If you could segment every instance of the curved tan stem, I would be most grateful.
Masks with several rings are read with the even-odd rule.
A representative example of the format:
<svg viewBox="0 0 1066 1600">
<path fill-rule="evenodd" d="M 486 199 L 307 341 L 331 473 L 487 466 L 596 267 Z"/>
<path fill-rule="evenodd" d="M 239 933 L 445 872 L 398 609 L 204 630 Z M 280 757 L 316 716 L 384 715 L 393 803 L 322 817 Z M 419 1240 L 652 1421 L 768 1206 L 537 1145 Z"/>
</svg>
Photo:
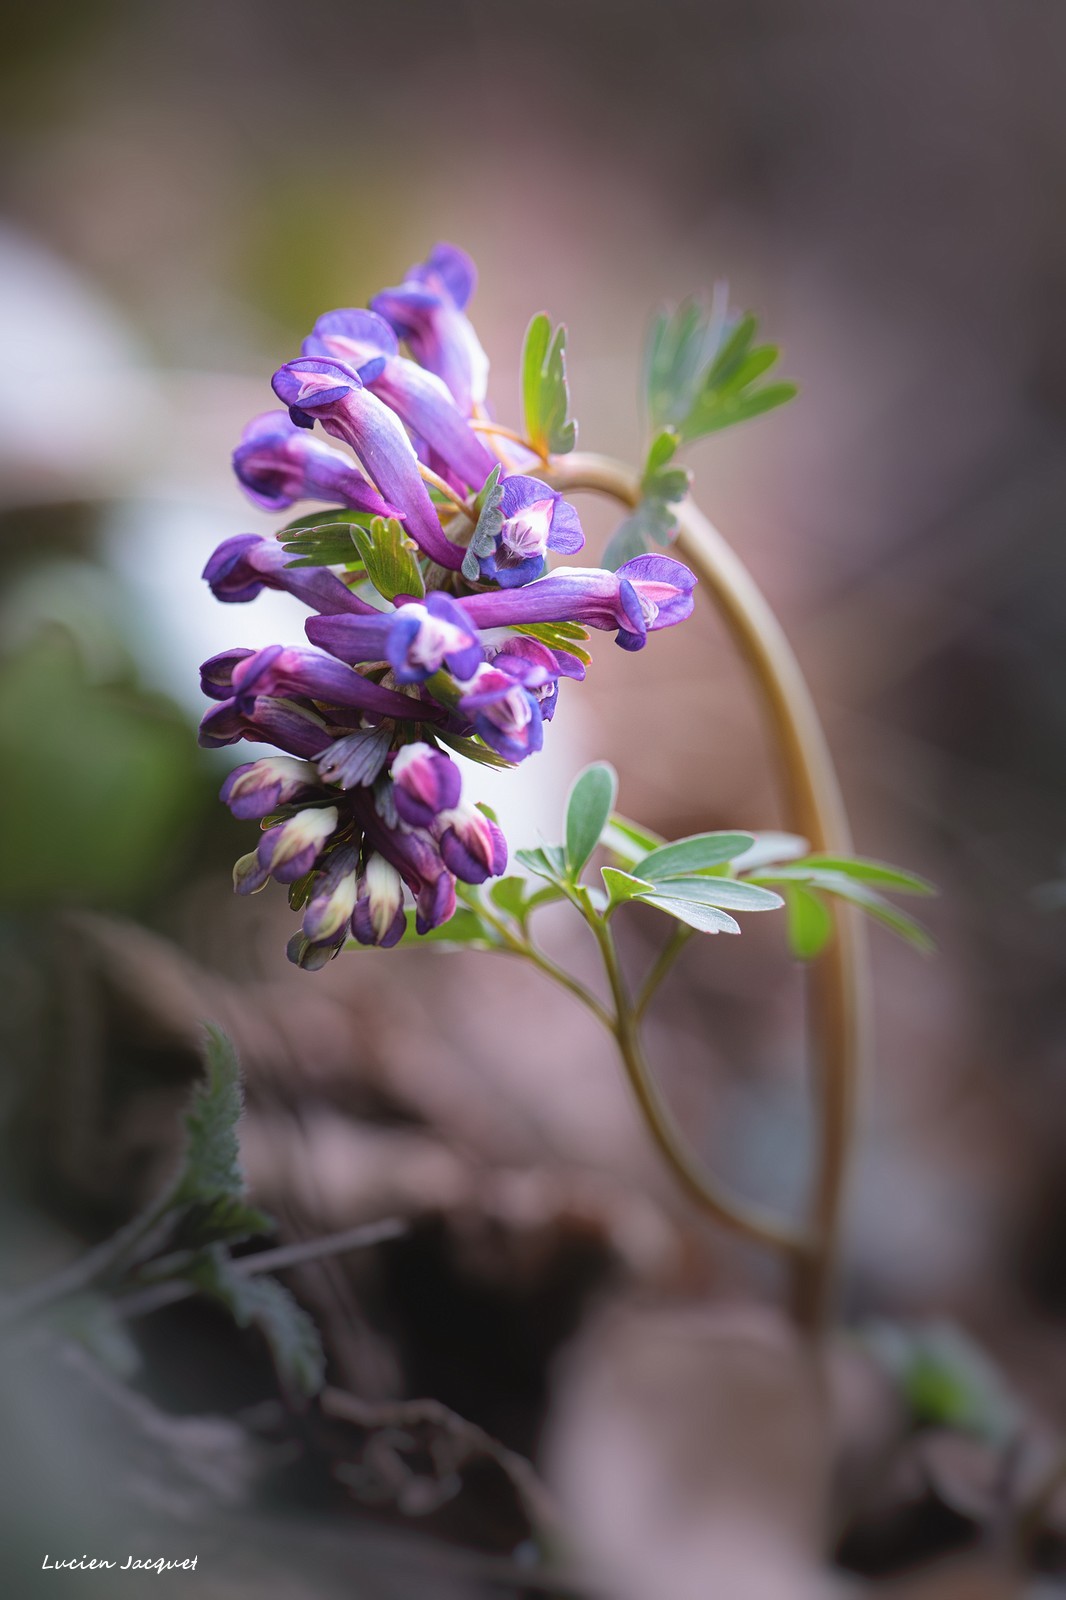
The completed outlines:
<svg viewBox="0 0 1066 1600">
<path fill-rule="evenodd" d="M 758 686 L 779 759 L 788 823 L 819 851 L 846 852 L 851 848 L 850 830 L 832 759 L 809 689 L 782 628 L 745 566 L 713 525 L 690 499 L 680 507 L 676 553 L 693 568 L 727 625 Z M 865 1038 L 865 958 L 861 932 L 852 913 L 837 912 L 837 936 L 809 971 L 810 1016 L 818 1106 L 819 1140 L 810 1200 L 810 1222 L 819 1246 L 813 1255 L 796 1257 L 796 1314 L 805 1327 L 819 1329 L 828 1313 L 838 1248 L 840 1222 L 859 1073 Z M 577 453 L 552 459 L 547 475 L 558 489 L 597 491 L 631 507 L 640 502 L 638 474 L 608 457 Z"/>
</svg>

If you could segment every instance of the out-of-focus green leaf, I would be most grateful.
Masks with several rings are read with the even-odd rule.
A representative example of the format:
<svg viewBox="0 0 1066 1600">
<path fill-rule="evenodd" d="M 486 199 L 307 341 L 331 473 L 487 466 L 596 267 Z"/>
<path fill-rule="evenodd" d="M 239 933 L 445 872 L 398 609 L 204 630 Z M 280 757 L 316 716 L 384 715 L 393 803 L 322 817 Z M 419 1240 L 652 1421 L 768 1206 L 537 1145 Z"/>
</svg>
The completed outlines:
<svg viewBox="0 0 1066 1600">
<path fill-rule="evenodd" d="M 266 1214 L 247 1204 L 236 1129 L 242 1109 L 239 1063 L 233 1045 L 221 1029 L 210 1023 L 206 1028 L 204 1080 L 195 1087 L 185 1118 L 186 1146 L 182 1165 L 170 1197 L 173 1207 L 186 1209 L 180 1230 L 185 1239 L 235 1241 L 274 1230 L 274 1223 Z"/>
<path fill-rule="evenodd" d="M 863 878 L 854 876 L 843 870 L 839 858 L 834 858 L 838 864 L 832 867 L 819 863 L 815 858 L 806 857 L 783 865 L 772 865 L 747 873 L 748 881 L 783 887 L 790 884 L 801 884 L 852 903 L 924 954 L 936 950 L 935 941 L 921 923 L 889 902 Z M 925 892 L 925 880 L 913 879 L 911 874 L 901 874 L 908 882 L 907 892 Z M 877 863 L 878 871 L 894 872 L 894 868 L 881 868 Z M 924 887 L 917 890 L 910 887 L 911 881 Z"/>
<path fill-rule="evenodd" d="M 799 883 L 782 884 L 787 910 L 787 926 L 790 949 L 799 960 L 811 960 L 818 956 L 833 936 L 834 924 L 832 913 L 822 897 L 813 889 Z"/>
<path fill-rule="evenodd" d="M 599 841 L 610 815 L 617 792 L 617 773 L 608 763 L 600 762 L 589 766 L 575 779 L 568 796 L 565 825 L 567 866 L 572 879 L 577 879 Z"/>
<path fill-rule="evenodd" d="M 210 804 L 189 723 L 163 696 L 141 692 L 133 682 L 103 683 L 91 680 L 76 642 L 64 627 L 42 626 L 23 649 L 0 661 L 0 836 L 4 842 L 0 900 L 24 918 L 58 905 L 124 909 L 163 890 L 182 867 L 182 845 L 199 808 Z"/>
<path fill-rule="evenodd" d="M 257 1326 L 267 1341 L 282 1385 L 291 1393 L 308 1398 L 321 1390 L 325 1372 L 325 1359 L 320 1338 L 312 1319 L 280 1282 L 267 1276 L 252 1276 L 239 1271 L 226 1252 L 214 1247 L 200 1256 L 185 1276 L 205 1295 L 223 1304 L 240 1327 Z"/>
<path fill-rule="evenodd" d="M 771 863 L 791 861 L 806 856 L 809 850 L 809 843 L 805 838 L 792 833 L 773 831 L 764 831 L 754 834 L 754 845 L 733 860 L 732 868 L 740 876 Z"/>
<path fill-rule="evenodd" d="M 506 876 L 494 880 L 489 890 L 489 898 L 496 907 L 507 915 L 519 920 L 522 918 L 529 886 L 527 880 L 517 876 Z"/>
<path fill-rule="evenodd" d="M 640 876 L 657 881 L 692 875 L 704 869 L 728 862 L 750 849 L 754 841 L 751 834 L 732 831 L 720 831 L 690 836 L 661 846 L 636 863 Z"/>
<path fill-rule="evenodd" d="M 539 313 L 532 320 L 527 331 L 522 356 L 522 394 L 527 437 L 535 449 L 543 453 L 563 454 L 573 450 L 576 442 L 576 424 L 569 414 L 569 398 L 565 360 L 566 328 L 560 324 L 554 331 L 547 313 Z"/>
<path fill-rule="evenodd" d="M 912 1327 L 878 1321 L 861 1330 L 859 1339 L 895 1380 L 909 1408 L 913 1425 L 954 1428 L 1002 1446 L 1017 1431 L 1022 1411 L 1001 1374 L 983 1351 L 961 1330 L 951 1323 L 934 1322 Z"/>
<path fill-rule="evenodd" d="M 854 879 L 899 892 L 927 896 L 936 895 L 938 891 L 931 882 L 914 874 L 880 862 L 860 857 L 846 857 L 823 854 L 814 854 L 807 857 L 808 863 L 823 869 L 839 872 Z"/>
<path fill-rule="evenodd" d="M 636 508 L 618 527 L 605 548 L 600 564 L 607 570 L 616 570 L 626 562 L 657 546 L 666 546 L 677 532 L 677 518 L 674 506 L 688 494 L 691 475 L 687 469 L 669 466 L 678 446 L 677 435 L 664 430 L 654 438 L 649 449 L 641 484 L 642 500 Z"/>
<path fill-rule="evenodd" d="M 665 843 L 661 836 L 642 828 L 617 813 L 613 813 L 601 838 L 601 844 L 619 860 L 632 865 Z"/>
</svg>

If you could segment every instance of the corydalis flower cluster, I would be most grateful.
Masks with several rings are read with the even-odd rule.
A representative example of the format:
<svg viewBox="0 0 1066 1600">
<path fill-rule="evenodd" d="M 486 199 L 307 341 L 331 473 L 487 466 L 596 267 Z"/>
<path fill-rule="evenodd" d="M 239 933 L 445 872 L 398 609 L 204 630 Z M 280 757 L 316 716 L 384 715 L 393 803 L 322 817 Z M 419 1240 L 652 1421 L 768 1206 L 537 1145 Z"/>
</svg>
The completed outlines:
<svg viewBox="0 0 1066 1600">
<path fill-rule="evenodd" d="M 310 608 L 304 645 L 224 651 L 202 667 L 203 690 L 214 702 L 201 723 L 200 743 L 213 748 L 246 739 L 273 745 L 283 754 L 239 767 L 228 776 L 221 795 L 236 816 L 261 821 L 260 843 L 234 869 L 238 893 L 256 892 L 272 877 L 290 886 L 290 902 L 304 914 L 288 953 L 302 967 L 321 967 L 352 936 L 363 944 L 394 945 L 406 930 L 405 889 L 413 901 L 419 934 L 445 923 L 455 910 L 457 881 L 476 885 L 505 870 L 508 848 L 492 816 L 467 800 L 449 746 L 494 762 L 517 763 L 541 748 L 563 678 L 584 678 L 584 662 L 566 646 L 578 627 L 610 630 L 626 650 L 640 650 L 649 632 L 682 620 L 691 612 L 694 576 L 677 560 L 645 554 L 615 571 L 565 566 L 546 572 L 547 552 L 574 555 L 584 543 L 577 512 L 548 483 L 516 468 L 534 454 L 490 450 L 491 428 L 484 405 L 489 364 L 465 309 L 475 283 L 474 264 L 457 248 L 441 244 L 396 287 L 378 294 L 369 308 L 332 311 L 319 319 L 298 357 L 275 372 L 272 388 L 285 407 L 254 418 L 233 455 L 235 473 L 251 500 L 269 511 L 284 511 L 303 498 L 342 507 L 378 529 L 399 524 L 416 565 L 418 593 L 381 594 L 358 561 L 336 567 L 295 564 L 278 539 L 250 533 L 225 540 L 203 573 L 218 600 L 245 603 L 266 587 L 289 592 Z M 313 431 L 316 425 L 348 449 L 338 449 Z M 493 515 L 478 521 L 491 489 Z"/>
</svg>

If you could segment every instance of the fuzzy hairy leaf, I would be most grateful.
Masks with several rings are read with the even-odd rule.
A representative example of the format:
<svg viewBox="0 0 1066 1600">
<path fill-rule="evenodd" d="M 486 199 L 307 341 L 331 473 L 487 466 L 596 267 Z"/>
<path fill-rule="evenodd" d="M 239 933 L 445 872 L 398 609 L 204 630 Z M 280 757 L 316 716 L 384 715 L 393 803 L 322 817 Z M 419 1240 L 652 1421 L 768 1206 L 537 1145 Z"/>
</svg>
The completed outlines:
<svg viewBox="0 0 1066 1600">
<path fill-rule="evenodd" d="M 224 1305 L 240 1327 L 256 1326 L 266 1338 L 283 1388 L 292 1393 L 309 1398 L 321 1389 L 325 1373 L 325 1359 L 319 1334 L 312 1319 L 280 1282 L 267 1276 L 253 1276 L 240 1272 L 226 1252 L 214 1247 L 199 1258 L 186 1276 L 202 1293 Z"/>
<path fill-rule="evenodd" d="M 185 1118 L 186 1144 L 184 1159 L 170 1197 L 173 1207 L 187 1210 L 180 1229 L 184 1238 L 237 1240 L 274 1230 L 274 1223 L 266 1214 L 247 1204 L 236 1130 L 242 1109 L 239 1062 L 234 1047 L 224 1032 L 213 1024 L 207 1024 L 204 1053 L 206 1074 L 194 1090 Z"/>
</svg>

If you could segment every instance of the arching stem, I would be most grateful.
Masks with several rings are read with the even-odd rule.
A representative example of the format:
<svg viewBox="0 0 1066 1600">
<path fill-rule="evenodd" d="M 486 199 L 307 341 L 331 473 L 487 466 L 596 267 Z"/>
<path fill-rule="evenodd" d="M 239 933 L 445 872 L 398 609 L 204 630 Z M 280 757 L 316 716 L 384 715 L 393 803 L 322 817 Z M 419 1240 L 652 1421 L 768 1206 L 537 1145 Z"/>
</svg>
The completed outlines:
<svg viewBox="0 0 1066 1600">
<path fill-rule="evenodd" d="M 758 687 L 778 758 L 788 823 L 819 851 L 846 852 L 851 848 L 850 830 L 828 746 L 810 692 L 784 632 L 750 574 L 725 539 L 690 499 L 678 508 L 679 533 L 674 549 L 693 569 L 724 620 Z M 818 1246 L 813 1252 L 794 1255 L 794 1310 L 800 1324 L 814 1333 L 822 1328 L 830 1310 L 865 1025 L 864 950 L 854 916 L 838 911 L 836 937 L 809 970 L 809 1011 L 817 1112 L 818 1139 L 809 1204 L 810 1226 Z M 636 507 L 641 496 L 638 474 L 609 457 L 578 453 L 553 458 L 545 475 L 563 491 L 588 490 L 605 494 L 626 507 Z"/>
</svg>

